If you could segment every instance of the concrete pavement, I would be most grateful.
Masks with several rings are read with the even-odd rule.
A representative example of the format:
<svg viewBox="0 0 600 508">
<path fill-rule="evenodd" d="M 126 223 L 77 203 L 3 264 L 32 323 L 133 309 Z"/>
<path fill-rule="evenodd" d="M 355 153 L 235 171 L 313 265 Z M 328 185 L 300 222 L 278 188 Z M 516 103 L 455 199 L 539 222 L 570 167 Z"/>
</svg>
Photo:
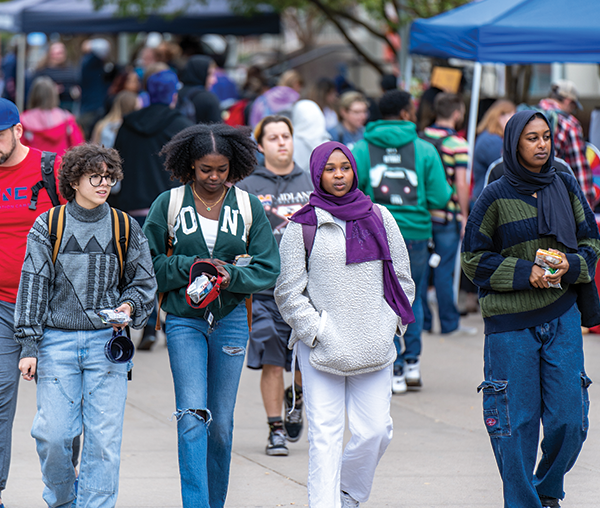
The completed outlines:
<svg viewBox="0 0 600 508">
<path fill-rule="evenodd" d="M 370 501 L 361 505 L 366 508 L 385 507 L 411 508 L 432 507 L 463 508 L 502 507 L 501 484 L 481 414 L 481 395 L 475 391 L 482 379 L 483 324 L 479 316 L 471 315 L 462 322 L 479 329 L 476 336 L 456 335 L 447 339 L 437 334 L 424 334 L 422 363 L 423 389 L 392 397 L 394 438 L 379 466 Z M 177 460 L 176 423 L 171 417 L 174 407 L 174 396 L 166 349 L 163 339 L 152 352 L 138 352 L 135 358 L 134 379 L 130 384 L 125 420 L 118 508 L 149 507 L 174 508 L 181 506 Z M 236 424 L 229 493 L 226 506 L 232 508 L 308 506 L 306 487 L 308 456 L 306 429 L 300 441 L 290 445 L 289 457 L 267 457 L 264 452 L 267 435 L 266 419 L 259 393 L 260 373 L 244 368 L 236 411 Z M 600 336 L 588 335 L 585 340 L 587 374 L 599 383 L 590 387 L 591 408 L 589 437 L 576 465 L 566 478 L 564 508 L 597 508 L 600 504 L 600 427 L 600 387 Z M 13 459 L 8 485 L 3 497 L 6 508 L 31 508 L 44 506 L 41 496 L 43 486 L 34 442 L 29 433 L 35 410 L 35 385 L 22 381 L 13 437 Z"/>
</svg>

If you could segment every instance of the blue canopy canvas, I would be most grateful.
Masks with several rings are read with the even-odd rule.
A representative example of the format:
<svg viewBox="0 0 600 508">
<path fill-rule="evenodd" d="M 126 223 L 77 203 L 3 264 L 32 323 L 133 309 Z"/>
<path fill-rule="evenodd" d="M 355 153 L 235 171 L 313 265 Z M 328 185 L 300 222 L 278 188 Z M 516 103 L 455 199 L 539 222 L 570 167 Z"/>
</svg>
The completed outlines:
<svg viewBox="0 0 600 508">
<path fill-rule="evenodd" d="M 410 53 L 443 58 L 458 58 L 480 62 L 501 63 L 546 63 L 559 62 L 582 63 L 600 63 L 600 0 L 477 0 L 432 18 L 416 20 L 410 28 Z"/>
<path fill-rule="evenodd" d="M 141 19 L 137 17 L 120 17 L 116 15 L 116 5 L 107 5 L 98 11 L 94 9 L 92 0 L 15 0 L 0 4 L 0 30 L 18 33 L 40 32 L 49 33 L 57 32 L 65 34 L 135 32 L 145 31 L 168 32 L 178 34 L 201 34 L 246 35 L 269 33 L 279 33 L 280 29 L 279 15 L 271 10 L 252 17 L 243 16 L 232 12 L 226 0 L 209 0 L 204 4 L 197 1 L 179 0 L 168 0 L 165 6 L 159 11 L 153 12 Z"/>
</svg>

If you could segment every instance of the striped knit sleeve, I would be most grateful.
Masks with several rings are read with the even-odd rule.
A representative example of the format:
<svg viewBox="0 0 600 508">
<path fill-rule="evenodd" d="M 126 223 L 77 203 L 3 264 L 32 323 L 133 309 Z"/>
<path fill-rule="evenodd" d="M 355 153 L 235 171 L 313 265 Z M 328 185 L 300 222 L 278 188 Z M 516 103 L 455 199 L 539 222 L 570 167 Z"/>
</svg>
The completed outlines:
<svg viewBox="0 0 600 508">
<path fill-rule="evenodd" d="M 20 358 L 37 357 L 38 344 L 42 337 L 48 314 L 48 303 L 50 299 L 51 283 L 54 277 L 54 265 L 52 261 L 51 248 L 47 221 L 48 213 L 44 213 L 36 219 L 28 235 L 26 253 L 22 269 L 20 282 L 15 309 L 15 340 L 22 346 Z"/>
<path fill-rule="evenodd" d="M 578 244 L 578 249 L 576 253 L 567 253 L 567 259 L 569 263 L 569 270 L 561 279 L 570 284 L 587 283 L 594 279 L 598 259 L 600 255 L 600 237 L 594 213 L 591 209 L 583 193 L 576 180 L 570 175 L 558 173 L 562 176 L 569 193 L 574 214 L 576 225 L 576 233 Z"/>
<path fill-rule="evenodd" d="M 495 186 L 493 185 L 484 189 L 469 216 L 463 241 L 461 261 L 464 272 L 474 284 L 482 289 L 500 292 L 506 292 L 520 290 L 530 290 L 533 286 L 528 282 L 534 262 L 518 258 L 503 256 L 494 242 L 494 235 L 498 220 L 498 202 L 495 198 L 494 191 Z"/>
</svg>

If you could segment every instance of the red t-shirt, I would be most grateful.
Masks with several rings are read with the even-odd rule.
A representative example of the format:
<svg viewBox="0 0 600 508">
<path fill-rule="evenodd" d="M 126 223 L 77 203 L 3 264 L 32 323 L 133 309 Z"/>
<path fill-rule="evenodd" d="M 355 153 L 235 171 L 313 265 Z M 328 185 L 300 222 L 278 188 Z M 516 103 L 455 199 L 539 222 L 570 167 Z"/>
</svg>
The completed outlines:
<svg viewBox="0 0 600 508">
<path fill-rule="evenodd" d="M 42 179 L 41 162 L 41 151 L 30 147 L 27 157 L 17 165 L 9 167 L 0 167 L 0 300 L 15 304 L 26 248 L 27 236 L 33 224 L 38 216 L 53 206 L 45 188 L 39 191 L 36 211 L 29 209 L 32 193 L 31 188 Z M 55 175 L 58 175 L 60 160 L 57 156 L 55 164 Z"/>
</svg>

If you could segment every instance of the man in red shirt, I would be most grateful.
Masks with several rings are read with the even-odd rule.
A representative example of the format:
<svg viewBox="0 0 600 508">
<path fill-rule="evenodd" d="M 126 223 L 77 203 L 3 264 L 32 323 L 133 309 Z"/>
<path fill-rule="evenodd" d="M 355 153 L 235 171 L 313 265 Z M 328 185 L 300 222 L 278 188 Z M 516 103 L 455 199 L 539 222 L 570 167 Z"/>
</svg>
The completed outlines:
<svg viewBox="0 0 600 508">
<path fill-rule="evenodd" d="M 578 92 L 573 82 L 566 80 L 560 80 L 552 85 L 550 96 L 540 101 L 539 107 L 546 111 L 554 111 L 556 115 L 556 123 L 554 127 L 554 139 L 556 155 L 564 160 L 572 169 L 586 198 L 593 210 L 595 204 L 594 200 L 593 177 L 586 155 L 586 146 L 580 121 L 574 115 L 575 111 L 582 109 Z"/>
<path fill-rule="evenodd" d="M 20 347 L 14 339 L 13 323 L 16 298 L 23 261 L 25 256 L 27 236 L 34 222 L 39 215 L 53 206 L 51 200 L 45 189 L 39 192 L 36 209 L 29 209 L 32 196 L 32 187 L 42 180 L 41 161 L 43 152 L 25 146 L 20 142 L 23 132 L 18 109 L 10 100 L 0 99 L 0 506 L 2 506 L 1 494 L 5 487 L 10 463 L 12 425 L 16 408 L 19 374 L 18 365 L 20 353 Z M 58 160 L 55 165 L 55 175 L 57 175 Z"/>
</svg>

